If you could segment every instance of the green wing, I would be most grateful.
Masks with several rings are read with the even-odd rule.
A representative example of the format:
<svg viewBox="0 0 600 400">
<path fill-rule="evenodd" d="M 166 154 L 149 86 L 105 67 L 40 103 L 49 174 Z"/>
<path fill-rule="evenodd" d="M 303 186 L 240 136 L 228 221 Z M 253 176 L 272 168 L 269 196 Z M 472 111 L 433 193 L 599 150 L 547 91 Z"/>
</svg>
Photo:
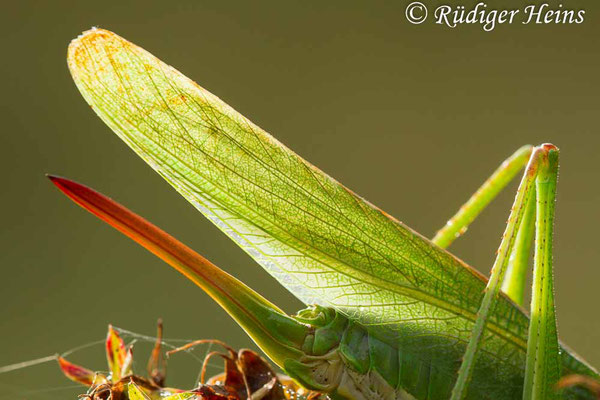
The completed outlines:
<svg viewBox="0 0 600 400">
<path fill-rule="evenodd" d="M 213 95 L 147 52 L 111 32 L 93 28 L 71 43 L 69 50 L 69 67 L 79 89 L 98 115 L 137 153 L 207 217 L 303 302 L 333 307 L 376 332 L 423 356 L 434 354 L 451 359 L 457 369 L 460 359 L 454 360 L 468 340 L 485 284 L 485 278 L 462 262 L 357 195 L 303 159 Z M 524 370 L 528 316 L 504 296 L 491 315 L 487 336 L 482 345 L 484 364 L 498 368 L 497 372 Z M 581 372 L 590 371 L 566 354 L 566 365 Z"/>
</svg>

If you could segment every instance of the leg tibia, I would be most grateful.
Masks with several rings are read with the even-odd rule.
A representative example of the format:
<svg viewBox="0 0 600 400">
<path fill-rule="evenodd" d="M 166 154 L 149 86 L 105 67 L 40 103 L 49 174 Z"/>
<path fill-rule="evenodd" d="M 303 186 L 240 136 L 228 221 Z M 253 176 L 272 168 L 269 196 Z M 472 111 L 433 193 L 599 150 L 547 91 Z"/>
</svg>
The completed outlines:
<svg viewBox="0 0 600 400">
<path fill-rule="evenodd" d="M 530 157 L 532 150 L 532 146 L 526 145 L 519 149 L 501 164 L 498 168 L 471 197 L 447 223 L 445 226 L 438 231 L 432 241 L 439 246 L 443 248 L 447 247 L 466 230 L 468 226 L 481 212 L 498 194 L 516 175 L 525 165 Z"/>
<path fill-rule="evenodd" d="M 526 279 L 530 264 L 531 246 L 533 241 L 535 230 L 536 196 L 534 191 L 528 201 L 526 207 L 525 212 L 516 237 L 514 246 L 510 255 L 504 279 L 502 285 L 501 290 L 509 296 L 514 301 L 522 307 L 524 304 L 524 298 Z"/>
<path fill-rule="evenodd" d="M 535 181 L 543 152 L 542 148 L 535 148 L 532 153 L 528 164 L 519 186 L 503 237 L 487 284 L 483 298 L 474 323 L 470 339 L 467 345 L 452 394 L 451 400 L 461 400 L 466 396 L 469 383 L 489 313 L 493 307 L 502 283 L 509 256 L 513 250 L 515 240 L 529 201 L 535 190 Z"/>
<path fill-rule="evenodd" d="M 542 145 L 545 151 L 540 170 L 536 180 L 537 201 L 536 208 L 536 240 L 534 264 L 534 278 L 532 290 L 531 317 L 528 339 L 526 372 L 523 399 L 527 400 L 532 399 L 538 400 L 559 398 L 554 388 L 560 377 L 561 367 L 555 315 L 553 281 L 552 250 L 553 227 L 558 167 L 558 149 L 551 145 Z"/>
<path fill-rule="evenodd" d="M 537 399 L 552 399 L 555 394 L 553 389 L 560 375 L 560 358 L 555 324 L 552 273 L 552 229 L 558 160 L 558 151 L 553 145 L 542 145 L 534 149 L 520 184 L 486 289 L 477 315 L 452 394 L 452 400 L 459 400 L 465 397 L 489 313 L 493 309 L 511 254 L 524 256 L 529 241 L 531 221 L 523 221 L 527 218 L 533 219 L 532 204 L 535 204 L 536 231 L 535 276 L 532 297 L 532 317 L 529 330 L 526 371 L 523 396 L 524 400 Z M 524 283 L 517 284 L 515 279 L 510 278 L 509 281 L 516 289 Z M 518 240 L 519 232 L 523 237 Z"/>
</svg>

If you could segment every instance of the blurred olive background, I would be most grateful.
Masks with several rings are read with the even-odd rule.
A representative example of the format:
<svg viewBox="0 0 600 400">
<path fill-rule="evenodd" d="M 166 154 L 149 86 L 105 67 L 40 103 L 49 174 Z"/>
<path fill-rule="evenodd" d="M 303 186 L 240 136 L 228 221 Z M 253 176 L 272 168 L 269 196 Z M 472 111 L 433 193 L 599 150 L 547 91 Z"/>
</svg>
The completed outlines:
<svg viewBox="0 0 600 400">
<path fill-rule="evenodd" d="M 364 2 L 234 1 L 38 1 L 4 2 L 0 13 L 2 152 L 2 218 L 0 262 L 0 366 L 41 357 L 104 338 L 107 323 L 152 336 L 158 316 L 164 318 L 168 338 L 219 338 L 235 346 L 252 346 L 250 340 L 207 296 L 152 255 L 71 203 L 46 180 L 44 173 L 60 174 L 92 186 L 140 213 L 292 313 L 302 306 L 119 141 L 87 106 L 72 83 L 65 60 L 68 41 L 93 25 L 113 30 L 181 70 L 326 172 L 426 236 L 432 236 L 501 161 L 521 145 L 553 142 L 562 149 L 556 226 L 555 269 L 560 338 L 595 365 L 600 367 L 600 326 L 598 303 L 600 275 L 598 246 L 600 185 L 598 118 L 600 3 L 589 1 L 564 0 L 565 8 L 586 9 L 585 23 L 578 25 L 510 25 L 485 34 L 479 26 L 443 27 L 429 22 L 412 26 L 403 18 L 407 1 Z M 486 274 L 493 261 L 516 188 L 513 184 L 450 250 Z M 62 398 L 76 394 L 52 364 L 0 375 L 0 398 Z M 173 360 L 177 372 L 172 384 L 192 385 L 200 364 Z M 100 344 L 84 354 L 76 353 L 70 358 L 94 369 L 106 369 Z M 522 1 L 488 1 L 489 8 L 522 6 Z M 442 2 L 423 0 L 431 9 Z M 147 354 L 138 352 L 142 367 Z"/>
</svg>

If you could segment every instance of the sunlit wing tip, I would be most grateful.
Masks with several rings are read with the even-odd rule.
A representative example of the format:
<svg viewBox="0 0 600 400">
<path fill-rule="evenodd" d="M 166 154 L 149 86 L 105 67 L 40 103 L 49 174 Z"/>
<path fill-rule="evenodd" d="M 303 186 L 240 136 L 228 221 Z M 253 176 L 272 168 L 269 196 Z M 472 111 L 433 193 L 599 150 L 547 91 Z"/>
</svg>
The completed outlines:
<svg viewBox="0 0 600 400">
<path fill-rule="evenodd" d="M 89 55 L 85 54 L 91 49 L 108 44 L 110 42 L 117 44 L 126 45 L 128 42 L 114 33 L 104 29 L 94 27 L 84 32 L 76 38 L 71 41 L 68 48 L 68 58 L 69 68 L 85 65 L 89 62 Z"/>
</svg>

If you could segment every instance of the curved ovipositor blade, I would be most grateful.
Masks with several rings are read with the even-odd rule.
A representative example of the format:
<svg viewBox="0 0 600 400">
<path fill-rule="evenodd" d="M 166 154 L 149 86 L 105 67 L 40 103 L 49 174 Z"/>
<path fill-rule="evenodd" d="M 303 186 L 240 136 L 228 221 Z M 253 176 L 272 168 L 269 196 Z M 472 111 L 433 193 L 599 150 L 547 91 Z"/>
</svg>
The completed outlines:
<svg viewBox="0 0 600 400">
<path fill-rule="evenodd" d="M 283 365 L 287 358 L 298 359 L 302 354 L 300 350 L 306 336 L 306 326 L 289 317 L 281 310 L 238 280 L 225 272 L 162 230 L 111 199 L 85 186 L 70 180 L 54 176 L 49 176 L 53 183 L 64 193 L 75 202 L 135 241 L 179 271 L 199 286 L 228 312 L 269 356 L 279 365 Z"/>
</svg>

